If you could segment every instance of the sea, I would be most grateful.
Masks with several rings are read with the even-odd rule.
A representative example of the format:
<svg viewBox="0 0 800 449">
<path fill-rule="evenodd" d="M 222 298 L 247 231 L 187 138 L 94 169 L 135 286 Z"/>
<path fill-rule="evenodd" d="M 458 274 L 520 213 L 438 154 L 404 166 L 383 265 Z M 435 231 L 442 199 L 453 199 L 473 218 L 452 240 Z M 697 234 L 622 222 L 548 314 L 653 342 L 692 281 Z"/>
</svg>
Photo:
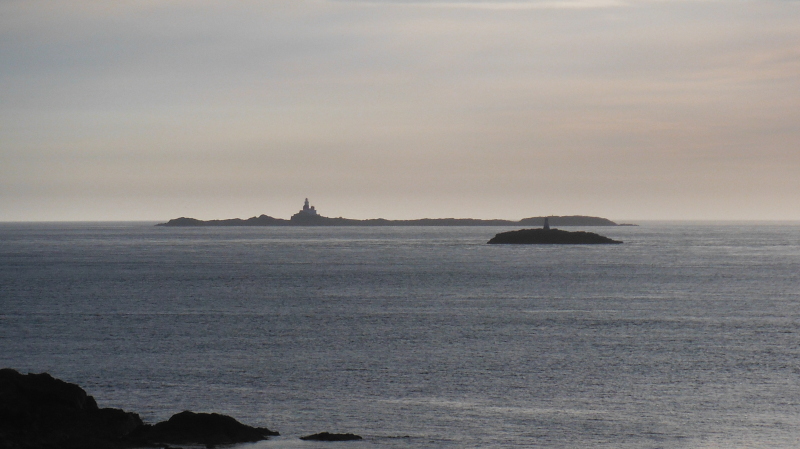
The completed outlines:
<svg viewBox="0 0 800 449">
<path fill-rule="evenodd" d="M 279 431 L 281 436 L 236 448 L 416 449 L 421 448 L 800 448 L 800 222 L 643 222 L 631 227 L 565 228 L 592 231 L 625 242 L 621 245 L 486 245 L 490 237 L 511 227 L 157 227 L 152 223 L 122 223 L 0 223 L 0 366 L 33 373 L 45 372 L 83 387 L 102 406 L 134 411 L 151 424 L 184 410 L 223 413 L 247 424 Z M 361 434 L 363 441 L 333 443 L 305 442 L 298 437 L 323 431 Z"/>
</svg>

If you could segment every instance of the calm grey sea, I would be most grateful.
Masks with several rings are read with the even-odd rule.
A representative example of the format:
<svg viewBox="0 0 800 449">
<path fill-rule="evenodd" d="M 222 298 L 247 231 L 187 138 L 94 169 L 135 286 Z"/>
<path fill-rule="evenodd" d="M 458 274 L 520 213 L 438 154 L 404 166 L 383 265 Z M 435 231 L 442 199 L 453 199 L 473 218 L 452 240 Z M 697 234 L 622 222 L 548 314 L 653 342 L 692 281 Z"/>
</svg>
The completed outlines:
<svg viewBox="0 0 800 449">
<path fill-rule="evenodd" d="M 484 244 L 496 233 L 510 228 L 165 228 L 146 223 L 0 223 L 0 366 L 27 372 L 45 372 L 82 386 L 103 406 L 135 411 L 151 423 L 183 410 L 218 412 L 281 432 L 282 436 L 246 448 L 517 448 L 795 448 L 800 446 L 800 223 L 680 223 L 590 229 L 626 243 L 619 246 L 512 246 Z M 298 436 L 322 431 L 359 433 L 363 442 L 323 444 L 299 441 Z"/>
</svg>

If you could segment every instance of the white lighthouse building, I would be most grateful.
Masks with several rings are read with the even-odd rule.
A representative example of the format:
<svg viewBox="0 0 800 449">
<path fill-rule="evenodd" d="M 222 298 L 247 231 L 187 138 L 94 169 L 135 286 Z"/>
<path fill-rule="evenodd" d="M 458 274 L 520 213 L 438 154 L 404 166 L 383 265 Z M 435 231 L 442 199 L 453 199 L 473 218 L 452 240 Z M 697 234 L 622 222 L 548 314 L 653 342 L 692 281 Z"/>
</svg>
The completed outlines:
<svg viewBox="0 0 800 449">
<path fill-rule="evenodd" d="M 314 206 L 310 206 L 308 198 L 306 198 L 304 204 L 303 208 L 299 213 L 303 215 L 306 215 L 313 216 L 317 215 L 317 212 Z"/>
</svg>

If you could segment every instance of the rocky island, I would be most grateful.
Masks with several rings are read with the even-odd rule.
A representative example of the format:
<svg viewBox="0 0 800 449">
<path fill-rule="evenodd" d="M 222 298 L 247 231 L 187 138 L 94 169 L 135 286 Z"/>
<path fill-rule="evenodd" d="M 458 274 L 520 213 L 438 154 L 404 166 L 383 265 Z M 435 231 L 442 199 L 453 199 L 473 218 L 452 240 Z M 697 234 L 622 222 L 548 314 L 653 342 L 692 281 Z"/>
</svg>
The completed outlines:
<svg viewBox="0 0 800 449">
<path fill-rule="evenodd" d="M 525 229 L 499 233 L 487 242 L 489 244 L 619 244 L 623 243 L 595 233 L 580 231 L 565 231 L 557 229 L 551 229 L 549 226 L 549 220 L 545 219 L 543 227 L 536 229 Z"/>
<path fill-rule="evenodd" d="M 216 220 L 202 220 L 184 217 L 172 219 L 165 223 L 161 223 L 156 226 L 183 227 L 222 226 L 542 226 L 547 219 L 553 226 L 619 226 L 618 224 L 605 218 L 579 215 L 567 216 L 530 217 L 517 221 L 497 219 L 444 218 L 436 219 L 429 218 L 406 220 L 368 219 L 349 219 L 340 217 L 336 218 L 326 217 L 319 214 L 314 206 L 310 205 L 306 198 L 303 208 L 288 220 L 264 215 L 256 216 L 246 219 L 239 218 Z"/>
</svg>

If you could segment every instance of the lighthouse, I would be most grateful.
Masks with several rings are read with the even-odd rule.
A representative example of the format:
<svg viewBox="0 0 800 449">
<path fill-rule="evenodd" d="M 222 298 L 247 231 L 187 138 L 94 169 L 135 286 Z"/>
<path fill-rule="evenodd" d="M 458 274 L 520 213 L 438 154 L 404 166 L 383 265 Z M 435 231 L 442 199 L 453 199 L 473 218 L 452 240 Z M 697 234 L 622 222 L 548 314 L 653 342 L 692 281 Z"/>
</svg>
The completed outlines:
<svg viewBox="0 0 800 449">
<path fill-rule="evenodd" d="M 318 214 L 314 206 L 310 206 L 308 198 L 306 198 L 304 204 L 303 208 L 300 212 L 305 215 L 309 215 L 313 216 Z"/>
</svg>

